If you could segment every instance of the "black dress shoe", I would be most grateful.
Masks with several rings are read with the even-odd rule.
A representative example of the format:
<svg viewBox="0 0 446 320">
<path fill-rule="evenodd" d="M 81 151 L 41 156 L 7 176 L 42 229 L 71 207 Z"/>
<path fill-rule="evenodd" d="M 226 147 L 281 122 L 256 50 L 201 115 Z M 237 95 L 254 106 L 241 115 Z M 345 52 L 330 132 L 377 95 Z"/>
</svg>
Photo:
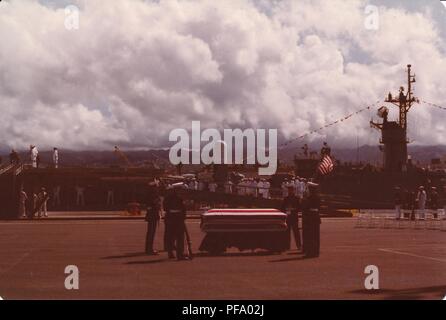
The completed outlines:
<svg viewBox="0 0 446 320">
<path fill-rule="evenodd" d="M 168 253 L 168 258 L 170 259 L 174 259 L 175 257 L 176 256 L 172 253 Z"/>
<path fill-rule="evenodd" d="M 147 255 L 158 255 L 158 251 L 154 250 L 147 252 Z"/>
</svg>

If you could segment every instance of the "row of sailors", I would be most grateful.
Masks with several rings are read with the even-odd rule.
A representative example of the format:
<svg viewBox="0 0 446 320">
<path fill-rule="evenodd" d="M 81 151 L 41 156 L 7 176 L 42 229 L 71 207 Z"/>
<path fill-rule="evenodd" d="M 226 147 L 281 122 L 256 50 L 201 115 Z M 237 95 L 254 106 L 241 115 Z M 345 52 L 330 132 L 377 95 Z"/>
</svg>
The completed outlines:
<svg viewBox="0 0 446 320">
<path fill-rule="evenodd" d="M 259 179 L 258 181 L 254 179 L 242 179 L 236 186 L 236 190 L 238 195 L 244 195 L 264 198 L 266 199 L 270 198 L 270 186 L 271 188 L 270 182 L 264 179 Z M 226 183 L 226 188 L 230 189 L 230 192 L 227 191 L 227 193 L 232 193 L 234 188 L 231 182 Z"/>
<path fill-rule="evenodd" d="M 303 198 L 308 192 L 308 185 L 306 179 L 297 177 L 298 178 L 290 179 L 291 180 L 285 179 L 283 182 L 281 186 L 283 198 L 287 197 L 290 189 L 294 189 L 294 193 L 299 199 L 303 199 Z"/>
<path fill-rule="evenodd" d="M 267 199 L 270 198 L 270 182 L 264 179 L 259 179 L 259 180 L 247 178 L 248 179 L 242 179 L 237 185 L 228 180 L 224 185 L 224 192 L 226 193 L 251 196 L 260 197 Z M 211 192 L 217 192 L 218 185 L 214 181 L 207 183 L 196 179 L 192 179 L 185 183 L 188 189 L 202 191 L 207 190 Z"/>
<path fill-rule="evenodd" d="M 242 179 L 237 185 L 229 181 L 224 185 L 225 193 L 236 193 L 239 195 L 243 195 L 259 197 L 267 199 L 270 198 L 270 190 L 271 186 L 270 182 L 264 179 L 252 179 L 248 178 L 246 179 Z M 289 188 L 293 188 L 295 195 L 301 200 L 308 191 L 308 188 L 306 179 L 297 177 L 297 178 L 288 180 L 287 178 L 281 185 L 282 195 L 284 198 L 288 196 L 288 192 Z M 198 181 L 193 179 L 186 183 L 189 189 L 202 191 L 207 189 L 211 192 L 217 192 L 217 183 L 213 182 L 206 183 L 202 181 Z"/>
</svg>

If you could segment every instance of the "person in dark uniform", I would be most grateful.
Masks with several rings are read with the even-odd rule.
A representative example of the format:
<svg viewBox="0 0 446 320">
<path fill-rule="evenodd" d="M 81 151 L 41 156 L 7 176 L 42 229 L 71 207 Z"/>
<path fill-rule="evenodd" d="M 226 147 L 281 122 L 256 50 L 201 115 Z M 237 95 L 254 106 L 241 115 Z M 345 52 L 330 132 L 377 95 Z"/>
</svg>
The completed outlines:
<svg viewBox="0 0 446 320">
<path fill-rule="evenodd" d="M 401 217 L 402 205 L 403 201 L 401 191 L 399 187 L 395 187 L 394 201 L 395 209 L 395 217 L 398 221 Z"/>
<path fill-rule="evenodd" d="M 146 237 L 145 250 L 148 255 L 157 255 L 158 253 L 153 247 L 154 240 L 157 228 L 160 218 L 161 204 L 161 200 L 157 189 L 150 195 L 149 200 L 147 206 L 147 211 L 145 219 L 147 222 L 147 230 Z"/>
<path fill-rule="evenodd" d="M 438 194 L 436 188 L 437 187 L 432 187 L 429 199 L 430 208 L 433 212 L 433 213 L 435 220 L 438 216 Z"/>
<path fill-rule="evenodd" d="M 321 153 L 321 159 L 322 159 L 326 156 L 331 156 L 331 149 L 328 144 L 327 142 L 323 142 L 323 147 L 321 149 L 320 155 Z"/>
<path fill-rule="evenodd" d="M 20 158 L 17 152 L 13 149 L 12 150 L 10 154 L 9 153 L 10 164 L 14 164 L 15 165 L 20 163 Z"/>
<path fill-rule="evenodd" d="M 410 212 L 411 210 L 410 216 L 410 220 L 415 220 L 415 216 L 416 202 L 417 202 L 416 197 L 416 193 L 413 191 L 411 191 L 409 195 L 408 201 L 408 205 Z"/>
<path fill-rule="evenodd" d="M 291 231 L 293 232 L 296 246 L 298 250 L 302 249 L 301 239 L 299 227 L 298 213 L 300 205 L 300 201 L 298 197 L 295 196 L 294 191 L 294 187 L 288 187 L 288 195 L 284 198 L 281 209 L 283 212 L 287 214 L 287 221 L 288 231 L 289 238 L 291 242 Z"/>
<path fill-rule="evenodd" d="M 302 147 L 304 157 L 307 158 L 308 158 L 309 153 L 309 149 L 307 144 L 303 144 L 305 145 Z"/>
<path fill-rule="evenodd" d="M 403 189 L 402 193 L 403 209 L 403 217 L 407 219 L 408 217 L 409 219 L 410 213 L 407 211 L 411 208 L 409 208 L 409 203 L 410 193 L 407 189 Z"/>
<path fill-rule="evenodd" d="M 318 192 L 318 185 L 310 182 L 308 183 L 309 193 L 308 197 L 304 199 L 303 204 L 302 224 L 303 238 L 303 251 L 306 257 L 310 258 L 319 256 L 320 246 L 320 224 L 321 222 L 319 214 L 320 202 L 320 198 Z"/>
<path fill-rule="evenodd" d="M 187 259 L 184 255 L 184 243 L 185 229 L 184 227 L 186 214 L 186 210 L 182 199 L 179 197 L 177 189 L 173 188 L 168 190 L 168 193 L 164 201 L 165 217 L 165 233 L 166 231 L 165 239 L 165 243 L 169 258 L 176 258 L 173 252 L 176 248 L 176 256 L 178 260 L 183 260 Z"/>
</svg>

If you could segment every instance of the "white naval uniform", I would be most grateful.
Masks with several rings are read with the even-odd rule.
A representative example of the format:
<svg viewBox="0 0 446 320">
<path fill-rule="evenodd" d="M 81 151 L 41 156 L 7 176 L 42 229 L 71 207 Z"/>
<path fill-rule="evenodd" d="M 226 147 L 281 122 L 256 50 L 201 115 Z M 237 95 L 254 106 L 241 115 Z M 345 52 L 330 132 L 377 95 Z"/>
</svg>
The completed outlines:
<svg viewBox="0 0 446 320">
<path fill-rule="evenodd" d="M 419 191 L 417 197 L 419 210 L 420 218 L 423 219 L 425 218 L 425 208 L 427 197 L 426 193 L 423 189 L 423 191 Z"/>
<path fill-rule="evenodd" d="M 33 168 L 37 168 L 37 161 L 38 151 L 36 147 L 33 147 L 31 150 L 31 156 L 32 166 Z"/>
<path fill-rule="evenodd" d="M 59 159 L 58 154 L 58 150 L 54 150 L 53 153 L 53 163 L 55 168 L 58 168 L 58 163 Z"/>
</svg>

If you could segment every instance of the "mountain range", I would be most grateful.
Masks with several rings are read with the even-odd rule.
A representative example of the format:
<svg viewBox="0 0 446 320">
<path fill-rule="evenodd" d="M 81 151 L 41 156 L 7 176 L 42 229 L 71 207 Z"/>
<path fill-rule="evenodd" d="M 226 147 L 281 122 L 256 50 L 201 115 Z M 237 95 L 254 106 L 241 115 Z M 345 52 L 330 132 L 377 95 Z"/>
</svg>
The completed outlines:
<svg viewBox="0 0 446 320">
<path fill-rule="evenodd" d="M 122 165 L 124 160 L 120 158 L 112 151 L 76 151 L 59 149 L 59 159 L 61 165 L 70 166 L 113 166 Z M 358 148 L 333 148 L 332 153 L 335 158 L 343 162 L 357 162 L 377 164 L 382 163 L 382 153 L 377 146 L 364 145 Z M 150 150 L 123 150 L 131 165 L 140 166 L 155 164 L 160 166 L 164 166 L 169 164 L 168 158 L 169 150 L 165 149 L 154 149 Z M 442 158 L 444 162 L 446 159 L 446 146 L 409 146 L 408 153 L 416 163 L 423 164 L 429 164 L 433 158 Z M 289 147 L 280 149 L 278 153 L 280 161 L 287 163 L 291 163 L 295 154 L 300 155 L 302 151 L 299 147 Z M 52 151 L 48 151 L 42 150 L 40 154 L 42 164 L 51 163 L 52 155 Z M 4 163 L 8 161 L 8 151 L 4 150 L 0 153 Z M 24 151 L 19 152 L 22 159 L 28 159 L 28 153 Z"/>
</svg>

